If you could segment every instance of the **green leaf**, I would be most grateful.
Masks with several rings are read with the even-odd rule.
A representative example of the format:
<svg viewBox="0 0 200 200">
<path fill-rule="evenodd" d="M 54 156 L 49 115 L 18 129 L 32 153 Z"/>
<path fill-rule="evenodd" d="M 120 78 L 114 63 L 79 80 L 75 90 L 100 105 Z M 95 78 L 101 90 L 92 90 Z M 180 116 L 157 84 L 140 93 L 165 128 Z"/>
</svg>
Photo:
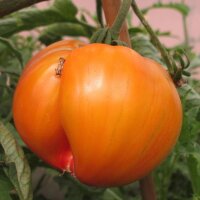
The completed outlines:
<svg viewBox="0 0 200 200">
<path fill-rule="evenodd" d="M 140 27 L 132 27 L 128 29 L 130 37 L 134 37 L 138 35 L 139 34 L 148 35 L 148 33 L 145 28 L 138 26 Z M 168 31 L 164 31 L 164 32 L 159 30 L 159 29 L 155 30 L 154 29 L 155 34 L 160 37 L 164 36 L 165 37 L 177 38 L 177 36 L 170 34 L 172 33 Z"/>
<path fill-rule="evenodd" d="M 200 153 L 191 153 L 188 158 L 187 163 L 188 161 L 188 166 L 191 178 L 193 188 L 194 192 L 195 195 L 200 196 Z"/>
<path fill-rule="evenodd" d="M 180 145 L 179 149 L 180 148 L 181 148 L 185 155 L 187 160 L 187 164 L 189 171 L 191 179 L 193 190 L 195 195 L 199 196 L 200 194 L 200 186 L 199 188 L 200 182 L 200 147 L 198 143 L 198 141 L 200 130 L 200 120 L 199 116 L 200 112 L 200 95 L 189 85 L 185 85 L 179 89 L 179 93 L 181 97 L 182 101 L 183 108 L 184 114 L 183 123 L 180 140 L 179 139 Z"/>
<path fill-rule="evenodd" d="M 7 177 L 6 176 L 4 172 L 2 172 L 4 171 L 0 169 L 0 194 L 1 200 L 12 200 L 12 199 L 9 193 L 10 193 L 11 190 L 14 189 L 11 183 Z"/>
<path fill-rule="evenodd" d="M 183 85 L 180 89 L 179 87 L 178 91 L 182 100 L 182 104 L 183 103 L 186 110 L 187 111 L 192 108 L 196 107 L 200 107 L 200 94 L 195 91 L 194 88 L 193 88 L 188 84 Z"/>
<path fill-rule="evenodd" d="M 25 143 L 23 142 L 18 133 L 14 126 L 10 123 L 7 123 L 3 126 L 7 126 L 6 127 L 10 133 L 14 136 L 17 141 L 18 144 L 22 147 L 26 147 Z"/>
<path fill-rule="evenodd" d="M 17 12 L 1 20 L 0 21 L 0 36 L 6 37 L 10 36 L 15 33 L 25 30 L 30 30 L 34 28 L 56 23 L 59 22 L 76 22 L 78 23 L 75 16 L 77 12 L 77 11 L 75 7 L 70 0 L 57 0 L 50 8 L 41 10 L 34 8 L 25 9 L 24 11 Z"/>
<path fill-rule="evenodd" d="M 113 189 L 109 188 L 107 189 L 106 189 L 103 195 L 103 196 L 102 200 L 123 200 L 117 193 L 119 192 L 117 188 L 111 188 Z"/>
<path fill-rule="evenodd" d="M 128 29 L 130 37 L 134 37 L 135 36 L 139 33 L 145 33 L 143 34 L 147 33 L 145 29 L 140 27 L 132 27 Z"/>
<path fill-rule="evenodd" d="M 7 68 L 0 67 L 0 72 L 2 73 L 6 73 L 18 76 L 20 76 L 20 75 L 19 71 L 14 68 L 10 68 L 6 69 Z"/>
<path fill-rule="evenodd" d="M 196 56 L 193 60 L 191 60 L 189 67 L 191 69 L 198 68 L 200 65 L 200 56 Z"/>
<path fill-rule="evenodd" d="M 14 54 L 19 61 L 19 62 L 21 65 L 22 67 L 23 65 L 23 59 L 21 54 L 17 49 L 12 42 L 12 41 L 9 40 L 5 38 L 1 37 L 0 38 L 0 42 L 7 46 L 8 48 L 11 52 L 12 53 Z"/>
<path fill-rule="evenodd" d="M 31 172 L 29 166 L 22 149 L 21 148 L 6 127 L 0 122 L 0 140 L 1 146 L 2 146 L 5 153 L 5 163 L 8 167 L 4 167 L 4 172 L 9 179 L 10 181 L 13 185 L 19 196 L 20 200 L 32 200 L 31 183 Z"/>
<path fill-rule="evenodd" d="M 184 144 L 187 151 L 187 147 L 191 144 L 188 143 L 189 140 L 196 140 L 198 136 L 199 132 L 199 124 L 200 122 L 196 120 L 197 114 L 198 114 L 198 110 L 193 108 L 189 110 L 191 111 L 185 112 L 183 119 L 183 123 L 180 138 L 179 140 L 183 146 Z M 191 145 L 193 145 L 192 142 Z"/>
<path fill-rule="evenodd" d="M 56 10 L 50 9 L 41 10 L 34 8 L 30 9 L 28 9 L 16 13 L 11 16 L 4 19 L 0 20 L 0 36 L 6 37 L 10 36 L 15 33 L 26 30 L 30 30 L 34 28 L 48 25 L 53 23 L 66 21 L 66 19 L 61 16 Z"/>
<path fill-rule="evenodd" d="M 151 6 L 147 8 L 143 9 L 142 10 L 143 14 L 145 14 L 152 9 L 159 8 L 164 8 L 173 9 L 181 13 L 183 16 L 187 16 L 189 14 L 190 10 L 189 6 L 186 5 L 182 3 L 176 3 L 172 2 L 168 3 L 157 2 L 159 3 L 155 3 Z"/>
<path fill-rule="evenodd" d="M 183 118 L 183 123 L 181 132 L 180 141 L 184 147 L 188 146 L 188 140 L 191 140 L 197 138 L 200 131 L 199 130 L 200 118 L 199 120 L 200 104 L 200 96 L 190 85 L 186 84 L 187 85 L 182 86 L 178 91 L 180 95 L 182 102 L 184 115 Z"/>
<path fill-rule="evenodd" d="M 132 36 L 131 41 L 132 45 L 134 50 L 141 54 L 142 56 L 150 58 L 160 63 L 161 63 L 161 62 L 160 56 L 157 50 L 149 40 L 148 37 L 147 37 L 143 35 L 138 35 L 133 37 Z"/>
<path fill-rule="evenodd" d="M 64 18 L 69 21 L 75 21 L 75 16 L 77 13 L 77 9 L 74 5 L 71 0 L 55 0 L 55 1 L 52 7 L 53 10 L 57 10 L 60 15 Z"/>
<path fill-rule="evenodd" d="M 40 41 L 46 45 L 48 45 L 52 43 L 62 39 L 63 36 L 85 36 L 90 37 L 90 36 L 86 28 L 83 26 L 79 24 L 74 23 L 70 23 L 62 22 L 63 23 L 58 23 L 50 25 L 46 28 L 44 29 L 39 38 Z"/>
</svg>

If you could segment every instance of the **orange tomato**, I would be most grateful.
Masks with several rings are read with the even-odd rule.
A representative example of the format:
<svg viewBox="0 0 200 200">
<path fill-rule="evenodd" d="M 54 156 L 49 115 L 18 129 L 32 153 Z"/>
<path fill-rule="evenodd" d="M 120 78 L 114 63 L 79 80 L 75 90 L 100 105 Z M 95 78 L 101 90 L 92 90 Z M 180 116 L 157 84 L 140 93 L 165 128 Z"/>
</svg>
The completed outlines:
<svg viewBox="0 0 200 200">
<path fill-rule="evenodd" d="M 61 41 L 48 47 L 35 56 L 28 64 L 21 77 L 14 96 L 13 110 L 15 125 L 22 138 L 32 151 L 44 160 L 53 166 L 65 171 L 71 171 L 73 175 L 86 184 L 97 186 L 116 186 L 130 183 L 146 175 L 159 164 L 169 153 L 178 138 L 182 122 L 182 111 L 180 99 L 172 80 L 164 68 L 152 60 L 143 57 L 134 51 L 126 47 L 101 44 L 93 44 L 78 48 L 84 44 L 73 40 L 70 47 L 69 42 Z M 61 75 L 57 76 L 54 70 L 61 66 Z M 62 69 L 60 57 L 66 60 Z"/>
<path fill-rule="evenodd" d="M 73 161 L 71 151 L 63 129 L 60 122 L 58 102 L 58 96 L 60 85 L 60 77 L 56 75 L 55 69 L 58 67 L 60 58 L 66 59 L 71 51 L 73 49 L 83 45 L 81 41 L 71 40 L 69 41 L 62 41 L 55 43 L 44 49 L 34 56 L 27 65 L 19 81 L 14 95 L 13 106 L 13 112 L 15 125 L 21 137 L 31 150 L 48 163 L 57 168 L 64 170 L 69 171 Z"/>
<path fill-rule="evenodd" d="M 143 57 L 134 51 L 126 47 L 118 46 L 112 46 L 104 44 L 92 44 L 75 50 L 70 54 L 62 72 L 59 100 L 60 119 L 71 147 L 74 163 L 74 173 L 77 178 L 86 184 L 98 186 L 113 186 L 127 184 L 144 176 L 157 166 L 169 153 L 176 142 L 180 132 L 182 121 L 182 109 L 180 100 L 174 84 L 169 75 L 162 66 L 152 60 Z"/>
</svg>

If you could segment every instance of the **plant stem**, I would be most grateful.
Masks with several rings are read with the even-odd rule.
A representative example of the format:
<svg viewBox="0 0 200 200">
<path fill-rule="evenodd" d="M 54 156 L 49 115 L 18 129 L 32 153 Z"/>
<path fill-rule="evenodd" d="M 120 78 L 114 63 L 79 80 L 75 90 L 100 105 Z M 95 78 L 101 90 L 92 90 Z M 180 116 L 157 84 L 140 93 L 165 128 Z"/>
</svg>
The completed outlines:
<svg viewBox="0 0 200 200">
<path fill-rule="evenodd" d="M 96 10 L 98 21 L 101 27 L 105 26 L 103 24 L 102 9 L 102 1 L 100 0 L 96 0 Z"/>
<path fill-rule="evenodd" d="M 109 188 L 105 190 L 105 194 L 106 193 L 114 197 L 115 200 L 124 200 L 120 197 L 114 192 L 110 189 Z"/>
<path fill-rule="evenodd" d="M 152 176 L 150 173 L 149 175 L 140 180 L 140 187 L 141 193 L 143 200 L 156 200 L 156 195 L 155 188 Z"/>
<path fill-rule="evenodd" d="M 183 25 L 184 39 L 185 46 L 187 46 L 188 48 L 189 44 L 189 36 L 187 26 L 186 19 L 187 19 L 185 15 L 183 15 L 182 18 Z M 183 3 L 181 4 L 185 4 L 185 1 L 184 0 L 180 1 Z"/>
<path fill-rule="evenodd" d="M 119 0 L 102 0 L 103 9 L 104 11 L 107 24 L 109 27 L 112 26 L 113 23 L 120 7 L 121 1 Z M 131 47 L 131 44 L 130 40 L 127 26 L 126 22 L 123 22 L 123 24 L 120 31 L 120 39 L 125 42 Z"/>
<path fill-rule="evenodd" d="M 5 73 L 17 76 L 18 78 L 20 75 L 20 73 L 16 71 L 5 68 L 1 68 L 0 66 L 0 71 L 1 73 Z"/>
<path fill-rule="evenodd" d="M 167 169 L 165 169 L 163 170 L 164 176 L 164 180 L 162 180 L 162 184 L 160 185 L 161 191 L 160 195 L 161 194 L 160 198 L 163 200 L 167 200 L 168 193 L 168 189 L 170 181 L 171 176 L 174 168 L 174 166 L 178 157 L 177 154 L 177 153 L 173 154 L 172 153 L 172 158 L 171 156 Z"/>
<path fill-rule="evenodd" d="M 151 174 L 150 174 L 141 180 L 140 181 L 140 187 L 143 200 L 156 200 L 156 196 L 154 184 Z M 111 26 L 118 12 L 120 5 L 121 1 L 119 0 L 102 0 L 103 6 L 104 11 L 106 20 L 109 26 Z M 121 30 L 120 35 L 121 40 L 127 43 L 130 48 L 131 46 L 130 38 L 129 36 L 127 26 L 125 22 L 122 23 L 124 23 Z"/>
<path fill-rule="evenodd" d="M 148 23 L 141 12 L 136 3 L 135 0 L 132 0 L 132 8 L 135 13 L 140 20 L 141 22 L 144 26 L 152 39 L 152 41 L 156 47 L 160 52 L 167 66 L 168 70 L 170 74 L 173 74 L 174 70 L 174 67 L 171 61 L 170 55 L 168 53 L 161 43 L 156 35 L 149 24 Z"/>
<path fill-rule="evenodd" d="M 117 15 L 111 27 L 111 31 L 114 36 L 114 38 L 115 36 L 117 40 L 119 36 L 119 35 L 122 25 L 125 20 L 131 5 L 131 0 L 123 0 L 122 4 L 121 5 Z"/>
<path fill-rule="evenodd" d="M 26 7 L 30 6 L 39 2 L 46 1 L 48 0 L 0 0 L 0 17 L 2 17 L 16 11 Z"/>
<path fill-rule="evenodd" d="M 184 38 L 184 42 L 187 47 L 189 46 L 189 37 L 187 27 L 186 20 L 186 16 L 181 17 L 183 18 L 182 22 L 183 20 L 183 24 Z"/>
</svg>

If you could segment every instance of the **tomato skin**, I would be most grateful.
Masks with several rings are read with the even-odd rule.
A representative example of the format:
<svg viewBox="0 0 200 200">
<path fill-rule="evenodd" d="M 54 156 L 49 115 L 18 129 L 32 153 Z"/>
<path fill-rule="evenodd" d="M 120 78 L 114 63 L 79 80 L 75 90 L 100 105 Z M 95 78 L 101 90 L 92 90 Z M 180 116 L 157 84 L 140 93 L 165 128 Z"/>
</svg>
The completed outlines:
<svg viewBox="0 0 200 200">
<path fill-rule="evenodd" d="M 97 186 L 114 186 L 127 184 L 144 176 L 157 166 L 169 153 L 176 142 L 179 135 L 182 123 L 182 109 L 180 100 L 175 87 L 168 73 L 157 63 L 149 59 L 143 57 L 134 51 L 128 48 L 120 46 L 112 46 L 104 44 L 92 44 L 75 50 L 69 55 L 68 59 L 63 68 L 59 99 L 61 121 L 71 147 L 74 159 L 74 173 L 78 179 L 87 184 Z"/>
<path fill-rule="evenodd" d="M 41 51 L 32 58 L 27 65 L 19 81 L 14 95 L 13 106 L 13 112 L 15 125 L 19 133 L 23 140 L 33 152 L 37 154 L 38 156 L 51 165 L 59 169 L 70 171 L 71 165 L 73 161 L 71 151 L 63 129 L 60 122 L 58 103 L 58 97 L 60 85 L 60 77 L 56 76 L 55 70 L 58 66 L 60 57 L 67 59 L 68 56 L 72 49 L 77 48 L 79 44 L 82 45 L 83 43 L 75 40 L 69 41 L 64 40 L 53 44 Z"/>
<path fill-rule="evenodd" d="M 45 59 L 49 54 L 53 54 L 55 52 L 63 51 L 63 50 L 67 52 L 67 51 L 69 52 L 74 49 L 85 45 L 86 44 L 78 40 L 62 40 L 57 42 L 56 42 L 48 46 L 41 50 L 34 56 L 32 58 L 27 64 L 24 70 L 22 75 L 23 75 L 29 70 L 27 69 L 32 69 L 36 67 L 38 62 L 40 62 L 41 59 Z"/>
<path fill-rule="evenodd" d="M 102 44 L 92 44 L 72 51 L 70 50 L 84 45 L 77 41 L 61 41 L 46 48 L 33 57 L 26 67 L 20 79 L 14 95 L 13 108 L 14 121 L 17 129 L 22 138 L 32 151 L 52 166 L 65 171 L 72 171 L 79 180 L 87 184 L 97 186 L 116 186 L 126 184 L 143 177 L 158 165 L 168 154 L 176 142 L 181 128 L 182 120 L 182 112 L 181 103 L 175 87 L 168 73 L 157 63 L 141 56 L 129 48 Z M 56 76 L 55 71 L 61 57 L 66 60 L 61 76 Z"/>
</svg>

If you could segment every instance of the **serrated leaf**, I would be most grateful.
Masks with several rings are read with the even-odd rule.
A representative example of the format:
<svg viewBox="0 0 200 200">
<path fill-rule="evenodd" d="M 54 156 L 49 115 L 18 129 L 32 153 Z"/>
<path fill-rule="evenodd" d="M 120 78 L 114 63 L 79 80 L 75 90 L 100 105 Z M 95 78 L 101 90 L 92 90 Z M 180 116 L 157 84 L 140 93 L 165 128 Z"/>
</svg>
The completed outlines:
<svg viewBox="0 0 200 200">
<path fill-rule="evenodd" d="M 6 46 L 10 51 L 12 53 L 15 55 L 22 67 L 23 65 L 23 59 L 21 54 L 10 40 L 2 37 L 0 37 L 0 42 L 4 44 L 5 46 L 6 44 Z"/>
<path fill-rule="evenodd" d="M 185 105 L 184 105 L 187 109 L 187 110 L 194 107 L 200 107 L 200 94 L 197 93 L 190 85 L 186 84 L 182 86 L 182 87 L 178 89 L 180 97 L 181 97 L 182 101 Z"/>
<path fill-rule="evenodd" d="M 12 199 L 9 193 L 10 193 L 10 192 L 13 188 L 13 187 L 11 183 L 4 173 L 3 170 L 0 169 L 0 194 L 1 200 L 12 200 Z"/>
<path fill-rule="evenodd" d="M 200 153 L 193 153 L 191 154 L 190 154 L 187 160 L 189 170 L 191 178 L 193 188 L 195 195 L 200 196 Z"/>
<path fill-rule="evenodd" d="M 63 36 L 85 36 L 90 37 L 90 36 L 86 28 L 83 26 L 79 24 L 72 23 L 68 23 L 62 22 L 63 23 L 58 23 L 50 25 L 46 28 L 44 29 L 39 38 L 40 41 L 46 45 L 48 45 L 52 43 L 62 39 Z"/>
<path fill-rule="evenodd" d="M 138 35 L 133 37 L 132 36 L 131 41 L 133 49 L 142 55 L 142 56 L 150 58 L 160 63 L 161 63 L 161 60 L 159 54 L 157 50 L 149 40 L 146 36 L 142 35 Z"/>
<path fill-rule="evenodd" d="M 199 124 L 200 122 L 196 120 L 197 113 L 197 109 L 190 109 L 190 111 L 184 113 L 183 119 L 183 123 L 181 132 L 180 136 L 179 141 L 184 147 L 187 151 L 187 147 L 191 144 L 187 141 L 192 140 L 196 140 L 198 136 L 199 132 Z"/>
<path fill-rule="evenodd" d="M 8 37 L 15 33 L 26 30 L 30 30 L 34 28 L 43 26 L 58 22 L 66 21 L 66 19 L 61 16 L 56 10 L 50 9 L 41 10 L 34 8 L 30 8 L 32 9 L 27 9 L 23 11 L 18 12 L 4 19 L 0 20 L 0 36 L 7 37 Z"/>
<path fill-rule="evenodd" d="M 200 133 L 200 121 L 198 117 L 199 117 L 200 107 L 200 96 L 190 85 L 186 84 L 187 85 L 182 86 L 178 91 L 182 101 L 184 115 L 183 118 L 183 123 L 180 137 L 180 141 L 182 144 L 183 145 L 187 145 L 189 140 L 196 139 L 194 138 L 198 137 L 198 133 Z"/>
<path fill-rule="evenodd" d="M 62 17 L 69 21 L 77 21 L 75 20 L 75 16 L 77 13 L 77 9 L 74 4 L 73 4 L 71 0 L 55 0 L 53 5 L 51 9 L 54 9 L 58 11 L 61 16 L 62 14 Z"/>
<path fill-rule="evenodd" d="M 25 10 L 17 12 L 1 20 L 0 21 L 0 36 L 7 37 L 8 37 L 15 33 L 25 30 L 30 30 L 34 28 L 44 26 L 55 23 L 60 22 L 77 22 L 76 18 L 75 16 L 77 11 L 75 7 L 71 1 L 69 0 L 58 0 L 49 8 L 41 10 L 34 8 L 25 9 Z"/>
<path fill-rule="evenodd" d="M 0 142 L 2 147 L 3 147 L 5 154 L 5 163 L 8 167 L 4 167 L 4 172 L 9 179 L 11 183 L 12 183 L 19 196 L 20 200 L 32 200 L 31 183 L 31 172 L 29 166 L 22 149 L 21 148 L 17 143 L 13 136 L 12 135 L 4 125 L 0 122 Z"/>
<path fill-rule="evenodd" d="M 11 123 L 7 123 L 4 125 L 8 130 L 15 138 L 16 139 L 18 144 L 22 147 L 26 147 L 25 143 L 23 142 L 19 135 L 17 131 Z"/>
</svg>

